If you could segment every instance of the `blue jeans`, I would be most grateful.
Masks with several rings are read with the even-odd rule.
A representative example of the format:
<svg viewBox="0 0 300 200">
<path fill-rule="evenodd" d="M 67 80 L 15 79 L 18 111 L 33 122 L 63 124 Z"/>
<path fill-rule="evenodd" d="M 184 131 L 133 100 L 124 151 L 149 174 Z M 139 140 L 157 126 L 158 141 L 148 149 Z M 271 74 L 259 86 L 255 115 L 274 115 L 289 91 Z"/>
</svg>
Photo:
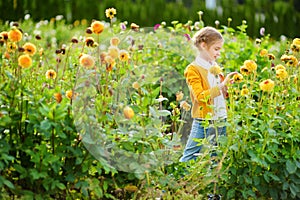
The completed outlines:
<svg viewBox="0 0 300 200">
<path fill-rule="evenodd" d="M 180 162 L 185 162 L 194 159 L 194 160 L 198 157 L 195 154 L 200 152 L 203 146 L 198 144 L 200 143 L 194 140 L 196 139 L 202 139 L 206 138 L 209 139 L 211 144 L 213 145 L 217 145 L 216 141 L 216 137 L 221 136 L 226 136 L 226 126 L 216 127 L 212 124 L 211 124 L 206 128 L 202 125 L 206 122 L 204 121 L 200 121 L 196 119 L 194 119 L 192 125 L 189 137 L 186 146 L 184 150 L 183 155 L 180 159 Z"/>
</svg>

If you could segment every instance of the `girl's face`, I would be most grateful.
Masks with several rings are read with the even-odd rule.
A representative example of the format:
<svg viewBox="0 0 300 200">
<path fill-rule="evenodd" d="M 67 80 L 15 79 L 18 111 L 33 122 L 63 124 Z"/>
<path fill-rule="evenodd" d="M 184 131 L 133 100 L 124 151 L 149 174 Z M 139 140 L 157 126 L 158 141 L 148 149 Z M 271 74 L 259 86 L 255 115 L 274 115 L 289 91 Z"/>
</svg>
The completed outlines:
<svg viewBox="0 0 300 200">
<path fill-rule="evenodd" d="M 202 48 L 204 52 L 202 52 L 206 55 L 203 55 L 206 60 L 210 62 L 212 62 L 216 60 L 220 55 L 220 52 L 222 48 L 224 42 L 222 41 L 224 40 L 219 40 L 217 41 L 210 46 L 209 46 L 205 43 L 201 44 L 203 45 Z"/>
</svg>

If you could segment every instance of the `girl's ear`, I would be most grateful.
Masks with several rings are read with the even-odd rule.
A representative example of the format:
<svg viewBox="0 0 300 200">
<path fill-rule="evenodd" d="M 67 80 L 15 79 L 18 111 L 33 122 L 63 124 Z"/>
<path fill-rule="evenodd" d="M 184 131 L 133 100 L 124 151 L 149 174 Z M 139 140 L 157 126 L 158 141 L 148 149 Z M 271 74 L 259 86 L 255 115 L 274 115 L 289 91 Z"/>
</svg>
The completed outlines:
<svg viewBox="0 0 300 200">
<path fill-rule="evenodd" d="M 203 50 L 204 48 L 205 50 L 207 46 L 205 42 L 201 42 L 200 44 L 200 48 Z"/>
</svg>

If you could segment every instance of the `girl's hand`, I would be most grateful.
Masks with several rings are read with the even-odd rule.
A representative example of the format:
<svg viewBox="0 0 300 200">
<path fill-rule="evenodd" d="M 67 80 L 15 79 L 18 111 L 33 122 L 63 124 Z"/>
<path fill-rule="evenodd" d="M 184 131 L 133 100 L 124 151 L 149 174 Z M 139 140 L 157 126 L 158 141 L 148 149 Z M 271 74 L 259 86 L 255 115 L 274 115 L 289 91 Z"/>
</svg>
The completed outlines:
<svg viewBox="0 0 300 200">
<path fill-rule="evenodd" d="M 224 85 L 227 85 L 229 82 L 232 83 L 231 77 L 239 72 L 232 72 L 228 74 L 227 75 L 222 83 L 224 83 Z"/>
<path fill-rule="evenodd" d="M 232 76 L 238 73 L 239 72 L 232 72 L 228 74 L 227 75 L 224 80 L 223 82 L 218 85 L 220 89 L 223 89 L 229 82 L 232 83 L 233 83 L 233 80 L 231 78 Z"/>
</svg>

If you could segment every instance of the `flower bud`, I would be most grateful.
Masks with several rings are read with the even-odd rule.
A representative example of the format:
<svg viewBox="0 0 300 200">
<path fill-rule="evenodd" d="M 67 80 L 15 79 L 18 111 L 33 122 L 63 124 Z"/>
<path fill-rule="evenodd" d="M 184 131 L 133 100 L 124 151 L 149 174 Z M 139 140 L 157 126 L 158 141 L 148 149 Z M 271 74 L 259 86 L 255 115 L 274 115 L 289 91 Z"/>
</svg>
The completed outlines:
<svg viewBox="0 0 300 200">
<path fill-rule="evenodd" d="M 130 119 L 134 117 L 134 112 L 132 108 L 128 106 L 127 106 L 123 109 L 123 113 L 126 119 Z"/>
</svg>

